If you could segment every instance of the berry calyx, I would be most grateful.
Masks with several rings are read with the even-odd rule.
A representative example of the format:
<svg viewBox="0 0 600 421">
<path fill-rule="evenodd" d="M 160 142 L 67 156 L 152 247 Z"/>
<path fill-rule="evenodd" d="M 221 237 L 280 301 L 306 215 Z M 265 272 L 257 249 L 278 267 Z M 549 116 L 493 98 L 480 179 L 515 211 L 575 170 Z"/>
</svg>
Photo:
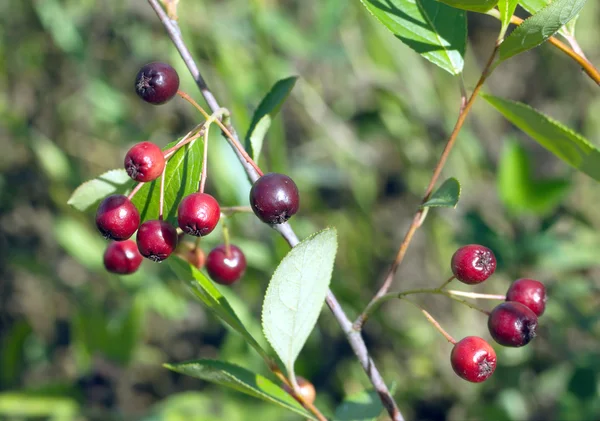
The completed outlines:
<svg viewBox="0 0 600 421">
<path fill-rule="evenodd" d="M 166 63 L 158 62 L 152 62 L 142 67 L 136 76 L 135 85 L 136 93 L 146 102 L 156 105 L 162 104 L 170 100 L 177 92 L 179 88 L 179 77 L 175 69 Z"/>
<path fill-rule="evenodd" d="M 453 273 L 457 280 L 470 285 L 481 283 L 490 277 L 494 272 L 496 268 L 496 259 L 494 253 L 488 248 L 481 245 L 473 244 L 461 247 L 457 250 L 452 257 L 451 262 L 451 268 Z"/>
<path fill-rule="evenodd" d="M 270 224 L 280 224 L 285 222 L 298 211 L 299 205 L 299 194 L 297 186 L 291 178 L 286 175 L 277 173 L 268 173 L 259 178 L 253 185 L 250 192 L 250 204 L 256 216 L 264 222 Z"/>
<path fill-rule="evenodd" d="M 163 172 L 165 165 L 165 159 L 162 151 L 155 143 L 144 141 L 133 146 L 127 153 L 124 160 L 124 166 L 126 171 L 131 178 L 140 182 L 149 182 L 158 178 Z"/>
<path fill-rule="evenodd" d="M 298 387 L 298 392 L 304 401 L 310 404 L 314 403 L 316 396 L 316 391 L 313 384 L 309 381 L 301 376 L 297 376 L 296 379 Z M 286 385 L 282 385 L 284 390 L 291 394 L 292 392 L 290 387 Z"/>
<path fill-rule="evenodd" d="M 530 309 L 524 305 L 518 302 L 507 301 L 495 307 L 490 314 L 488 321 L 488 328 L 495 341 L 501 345 L 509 347 L 520 347 L 526 345 L 535 337 L 538 320 L 536 314 Z"/>
<path fill-rule="evenodd" d="M 177 245 L 178 236 L 175 227 L 164 221 L 158 220 L 149 220 L 140 225 L 136 238 L 137 242 L 137 246 L 141 254 L 145 257 L 155 262 L 161 262 L 171 255 Z"/>
<path fill-rule="evenodd" d="M 246 268 L 246 260 L 242 251 L 236 246 L 232 244 L 229 245 L 229 254 L 226 246 L 222 244 L 211 250 L 206 259 L 206 268 L 212 280 L 220 284 L 227 285 L 231 285 L 242 277 Z"/>
<path fill-rule="evenodd" d="M 194 193 L 183 198 L 178 207 L 178 226 L 187 234 L 199 237 L 207 235 L 212 232 L 218 223 L 220 218 L 220 207 L 216 199 L 211 195 L 204 193 Z"/>
<path fill-rule="evenodd" d="M 529 308 L 539 317 L 544 313 L 547 299 L 546 289 L 544 284 L 536 280 L 525 278 L 516 280 L 510 287 L 506 295 L 506 301 L 512 301 L 521 303 Z"/>
<path fill-rule="evenodd" d="M 105 238 L 120 241 L 126 240 L 132 236 L 138 228 L 140 221 L 140 214 L 135 206 L 125 195 L 111 195 L 104 199 L 100 204 L 97 210 L 96 217 L 96 226 Z"/>
<path fill-rule="evenodd" d="M 139 252 L 136 243 L 131 240 L 127 240 L 123 241 L 110 243 L 105 252 L 103 258 L 104 265 L 107 271 L 118 274 L 130 274 L 135 272 L 139 267 L 143 258 Z"/>
<path fill-rule="evenodd" d="M 495 370 L 497 361 L 495 352 L 491 345 L 483 339 L 475 336 L 469 336 L 464 338 L 455 344 L 452 350 L 450 359 L 453 370 L 460 377 L 470 382 L 476 383 L 483 382 L 492 375 Z"/>
</svg>

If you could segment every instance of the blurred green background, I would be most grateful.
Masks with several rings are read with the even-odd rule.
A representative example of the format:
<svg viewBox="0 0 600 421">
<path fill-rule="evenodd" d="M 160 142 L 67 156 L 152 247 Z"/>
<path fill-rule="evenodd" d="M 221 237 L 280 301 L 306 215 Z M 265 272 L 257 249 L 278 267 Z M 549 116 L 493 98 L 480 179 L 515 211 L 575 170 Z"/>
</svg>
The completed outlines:
<svg viewBox="0 0 600 421">
<path fill-rule="evenodd" d="M 144 0 L 26 0 L 0 2 L 0 420 L 297 420 L 283 409 L 167 371 L 160 364 L 198 358 L 220 358 L 265 373 L 262 362 L 246 345 L 196 303 L 165 266 L 144 262 L 141 272 L 127 278 L 107 274 L 102 268 L 103 239 L 94 231 L 93 210 L 83 215 L 65 204 L 71 193 L 81 182 L 120 165 L 130 145 L 147 138 L 162 145 L 181 136 L 201 120 L 194 110 L 178 98 L 159 108 L 144 104 L 134 94 L 133 80 L 140 66 L 155 59 L 170 62 L 180 73 L 182 88 L 200 100 L 196 87 L 149 5 Z M 218 100 L 232 111 L 235 127 L 243 134 L 259 101 L 276 80 L 295 74 L 301 77 L 268 135 L 260 166 L 292 175 L 302 192 L 301 210 L 291 223 L 301 237 L 331 224 L 338 228 L 340 245 L 332 287 L 351 318 L 356 316 L 377 288 L 412 217 L 457 114 L 459 91 L 457 81 L 404 46 L 366 12 L 358 0 L 182 0 L 179 8 L 182 32 Z M 468 384 L 454 375 L 449 363 L 450 346 L 413 307 L 401 302 L 388 302 L 366 326 L 365 339 L 408 420 L 600 420 L 600 246 L 599 225 L 600 185 L 566 166 L 509 125 L 486 103 L 479 100 L 443 173 L 460 179 L 464 190 L 457 210 L 433 210 L 417 235 L 396 278 L 395 288 L 436 286 L 450 275 L 449 260 L 456 246 L 477 241 L 494 249 L 500 268 L 488 282 L 471 290 L 503 294 L 512 280 L 528 275 L 548 284 L 550 300 L 535 342 L 523 349 L 497 348 L 498 370 L 486 384 Z M 487 91 L 530 104 L 572 127 L 597 144 L 600 140 L 600 90 L 566 56 L 546 45 L 503 64 L 489 80 Z M 370 386 L 333 317 L 325 309 L 297 364 L 297 373 L 312 380 L 318 392 L 317 405 L 330 414 L 344 397 Z M 258 323 L 262 299 L 269 277 L 288 246 L 252 215 L 239 215 L 232 220 L 233 241 L 245 251 L 250 265 L 244 280 L 232 288 L 234 305 Z M 248 182 L 228 146 L 217 138 L 212 142 L 208 189 L 225 205 L 247 204 Z M 477 334 L 489 339 L 485 319 L 478 313 L 439 297 L 419 299 L 455 338 Z M 470 38 L 464 82 L 471 89 L 496 37 L 499 23 L 488 16 L 469 15 Z M 589 0 L 577 25 L 578 40 L 592 62 L 600 65 L 600 3 Z M 217 231 L 202 241 L 205 251 L 222 239 Z"/>
</svg>

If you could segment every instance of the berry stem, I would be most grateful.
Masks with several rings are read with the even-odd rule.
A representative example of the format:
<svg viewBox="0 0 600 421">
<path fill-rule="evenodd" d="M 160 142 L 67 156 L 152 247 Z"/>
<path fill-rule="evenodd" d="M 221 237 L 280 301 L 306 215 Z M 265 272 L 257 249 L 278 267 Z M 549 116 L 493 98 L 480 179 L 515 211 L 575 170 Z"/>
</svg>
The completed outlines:
<svg viewBox="0 0 600 421">
<path fill-rule="evenodd" d="M 159 213 L 158 218 L 161 222 L 163 220 L 164 200 L 164 192 L 166 173 L 167 166 L 165 164 L 165 167 L 161 175 L 160 189 L 159 204 Z"/>
<path fill-rule="evenodd" d="M 129 194 L 127 197 L 130 200 L 132 200 L 136 193 L 142 188 L 145 183 L 143 182 L 139 182 Z"/>
<path fill-rule="evenodd" d="M 506 295 L 492 294 L 487 294 L 468 292 L 453 290 L 445 290 L 445 292 L 451 295 L 456 296 L 461 296 L 469 298 L 477 299 L 498 300 L 502 300 L 502 301 L 506 300 Z"/>
<path fill-rule="evenodd" d="M 225 253 L 227 258 L 230 258 L 231 256 L 230 237 L 229 228 L 226 222 L 224 222 L 222 228 L 222 233 L 224 241 L 225 249 Z"/>
<path fill-rule="evenodd" d="M 234 206 L 232 207 L 222 207 L 221 210 L 221 216 L 223 217 L 227 217 L 237 213 L 253 213 L 252 207 L 248 206 Z"/>
<path fill-rule="evenodd" d="M 456 340 L 442 328 L 438 321 L 428 312 L 418 304 L 410 300 L 405 298 L 405 300 L 420 309 L 420 310 L 431 324 L 447 339 L 447 341 L 453 344 L 456 344 Z"/>
<path fill-rule="evenodd" d="M 204 123 L 195 128 L 180 140 L 177 144 L 163 152 L 165 160 L 168 160 L 173 154 L 184 146 L 190 143 L 203 136 L 205 128 L 204 129 Z"/>
<path fill-rule="evenodd" d="M 455 276 L 453 275 L 440 286 L 436 289 L 441 290 L 447 286 L 451 281 L 455 279 Z"/>
<path fill-rule="evenodd" d="M 306 409 L 313 414 L 320 421 L 328 421 L 326 417 L 319 411 L 313 403 L 306 401 L 298 390 L 298 386 L 295 377 L 291 380 L 286 377 L 277 366 L 276 364 L 272 364 L 270 367 L 271 370 L 287 388 L 284 389 L 299 403 Z"/>
<path fill-rule="evenodd" d="M 210 122 L 208 120 L 205 125 L 205 129 L 203 137 L 204 145 L 204 149 L 202 167 L 199 188 L 198 192 L 202 193 L 204 192 L 207 176 L 208 151 L 209 130 L 210 126 Z"/>
</svg>

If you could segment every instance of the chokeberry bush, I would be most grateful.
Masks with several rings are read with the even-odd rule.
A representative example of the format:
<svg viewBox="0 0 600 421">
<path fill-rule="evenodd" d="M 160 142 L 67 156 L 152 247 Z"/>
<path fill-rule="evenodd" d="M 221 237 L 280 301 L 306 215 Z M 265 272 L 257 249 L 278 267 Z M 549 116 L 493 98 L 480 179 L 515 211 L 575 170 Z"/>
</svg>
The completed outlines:
<svg viewBox="0 0 600 421">
<path fill-rule="evenodd" d="M 600 243 L 596 206 L 600 177 L 600 72 L 600 5 L 586 0 L 357 0 L 158 2 L 65 2 L 49 0 L 2 5 L 0 83 L 6 94 L 0 105 L 3 154 L 0 192 L 0 419 L 230 420 L 460 420 L 599 419 L 597 350 Z"/>
</svg>

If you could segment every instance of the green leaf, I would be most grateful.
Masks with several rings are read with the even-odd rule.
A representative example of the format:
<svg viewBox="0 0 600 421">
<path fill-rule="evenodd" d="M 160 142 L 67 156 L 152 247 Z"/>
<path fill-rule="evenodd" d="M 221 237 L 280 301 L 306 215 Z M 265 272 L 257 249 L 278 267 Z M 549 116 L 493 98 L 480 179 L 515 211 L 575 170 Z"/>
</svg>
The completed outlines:
<svg viewBox="0 0 600 421">
<path fill-rule="evenodd" d="M 498 2 L 498 0 L 437 0 L 448 5 L 455 8 L 471 11 L 482 13 L 486 12 L 493 8 Z"/>
<path fill-rule="evenodd" d="M 364 391 L 346 398 L 335 411 L 334 421 L 375 421 L 384 409 L 376 391 L 374 390 L 370 390 L 368 391 Z"/>
<path fill-rule="evenodd" d="M 0 419 L 42 418 L 51 421 L 71 421 L 77 418 L 79 411 L 79 406 L 75 400 L 67 397 L 53 396 L 37 396 L 24 393 L 10 392 L 0 393 Z"/>
<path fill-rule="evenodd" d="M 467 34 L 466 15 L 464 11 L 450 7 L 434 0 L 361 0 L 367 9 L 385 26 L 397 37 L 408 46 L 428 60 L 452 74 L 457 75 L 463 71 Z"/>
<path fill-rule="evenodd" d="M 532 15 L 535 14 L 548 5 L 553 1 L 551 0 L 520 0 L 519 5 Z M 558 31 L 562 34 L 569 36 L 574 36 L 575 28 L 577 17 L 569 22 Z"/>
<path fill-rule="evenodd" d="M 284 364 L 289 374 L 293 375 L 294 362 L 305 343 L 316 322 L 323 305 L 331 278 L 337 247 L 337 234 L 335 229 L 329 228 L 314 234 L 295 246 L 282 260 L 271 279 L 264 299 L 262 315 L 262 324 L 265 335 Z"/>
<path fill-rule="evenodd" d="M 502 25 L 501 34 L 504 35 L 510 23 L 511 18 L 514 13 L 516 8 L 519 3 L 519 0 L 499 0 L 497 5 L 500 12 L 500 18 Z"/>
<path fill-rule="evenodd" d="M 245 327 L 227 300 L 208 278 L 200 271 L 196 268 L 177 256 L 173 256 L 167 261 L 179 279 L 188 283 L 194 295 L 214 314 L 227 325 L 237 332 L 264 358 L 270 358 L 266 351 L 262 348 Z"/>
<path fill-rule="evenodd" d="M 429 207 L 450 207 L 455 208 L 460 197 L 461 189 L 459 181 L 455 178 L 449 178 L 443 182 L 441 186 L 437 189 L 425 203 L 421 205 L 421 209 Z"/>
<path fill-rule="evenodd" d="M 80 211 L 84 211 L 107 196 L 113 194 L 123 194 L 133 182 L 124 169 L 113 169 L 101 175 L 96 178 L 83 183 L 73 192 L 67 203 Z"/>
<path fill-rule="evenodd" d="M 254 114 L 249 128 L 245 138 L 245 148 L 253 160 L 257 161 L 262 148 L 264 138 L 271 125 L 273 119 L 278 113 L 281 107 L 291 92 L 298 78 L 297 76 L 293 76 L 277 81 L 260 103 Z"/>
<path fill-rule="evenodd" d="M 539 12 L 527 19 L 512 32 L 504 41 L 501 45 L 499 51 L 499 57 L 501 61 L 505 60 L 518 54 L 533 48 L 541 44 L 553 35 L 572 19 L 575 18 L 587 0 L 554 0 L 553 2 L 539 11 Z"/>
<path fill-rule="evenodd" d="M 204 360 L 206 359 L 174 364 L 167 364 L 164 366 L 171 370 L 200 379 L 233 389 L 246 394 L 280 406 L 299 414 L 304 417 L 314 420 L 314 416 L 306 411 L 302 406 L 280 387 L 268 379 L 239 366 L 225 362 L 214 360 Z"/>
</svg>

